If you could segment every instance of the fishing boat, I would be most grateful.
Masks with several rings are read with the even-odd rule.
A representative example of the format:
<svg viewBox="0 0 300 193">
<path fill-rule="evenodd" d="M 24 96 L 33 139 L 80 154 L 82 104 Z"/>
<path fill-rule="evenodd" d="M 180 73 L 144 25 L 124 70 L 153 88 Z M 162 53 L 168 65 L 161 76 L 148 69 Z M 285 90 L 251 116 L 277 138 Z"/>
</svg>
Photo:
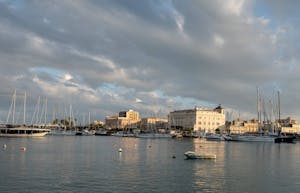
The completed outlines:
<svg viewBox="0 0 300 193">
<path fill-rule="evenodd" d="M 192 151 L 188 151 L 183 154 L 186 156 L 186 159 L 216 159 L 216 155 L 215 154 L 211 154 L 203 153 L 205 154 L 196 153 Z"/>
</svg>

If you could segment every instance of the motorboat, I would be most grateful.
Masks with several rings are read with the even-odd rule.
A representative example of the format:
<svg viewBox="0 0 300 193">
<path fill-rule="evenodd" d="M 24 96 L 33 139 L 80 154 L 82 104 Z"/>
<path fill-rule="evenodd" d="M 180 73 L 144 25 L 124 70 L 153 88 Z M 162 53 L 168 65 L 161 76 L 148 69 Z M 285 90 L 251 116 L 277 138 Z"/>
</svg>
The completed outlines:
<svg viewBox="0 0 300 193">
<path fill-rule="evenodd" d="M 95 134 L 97 136 L 110 136 L 111 134 L 111 133 L 105 130 L 98 130 L 100 131 L 96 131 Z"/>
<path fill-rule="evenodd" d="M 218 134 L 207 134 L 203 137 L 207 140 L 210 141 L 224 141 L 225 140 L 223 136 L 224 135 Z"/>
<path fill-rule="evenodd" d="M 183 154 L 186 156 L 186 159 L 216 159 L 216 155 L 214 154 L 201 153 L 200 155 L 200 153 L 196 153 L 192 151 L 188 151 Z"/>
</svg>

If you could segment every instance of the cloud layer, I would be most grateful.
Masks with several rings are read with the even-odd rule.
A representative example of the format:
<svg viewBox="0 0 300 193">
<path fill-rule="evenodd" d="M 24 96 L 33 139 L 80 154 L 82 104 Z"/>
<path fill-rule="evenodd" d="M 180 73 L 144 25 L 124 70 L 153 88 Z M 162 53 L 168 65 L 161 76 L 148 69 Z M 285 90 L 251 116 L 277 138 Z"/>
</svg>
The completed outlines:
<svg viewBox="0 0 300 193">
<path fill-rule="evenodd" d="M 267 98 L 271 98 L 274 92 L 281 91 L 283 116 L 291 116 L 299 119 L 299 75 L 299 15 L 295 8 L 298 1 L 273 1 L 235 0 L 193 1 L 157 0 L 141 1 L 137 0 L 71 1 L 12 1 L 0 0 L 0 79 L 3 86 L 1 90 L 3 113 L 9 105 L 4 96 L 16 89 L 21 92 L 27 91 L 33 97 L 43 96 L 49 98 L 50 109 L 58 104 L 71 105 L 80 113 L 93 112 L 93 119 L 102 119 L 107 115 L 131 108 L 140 111 L 143 116 L 166 115 L 170 110 L 200 106 L 211 107 L 220 103 L 228 108 L 243 112 L 248 116 L 255 116 L 256 104 L 256 87 L 260 86 Z"/>
</svg>

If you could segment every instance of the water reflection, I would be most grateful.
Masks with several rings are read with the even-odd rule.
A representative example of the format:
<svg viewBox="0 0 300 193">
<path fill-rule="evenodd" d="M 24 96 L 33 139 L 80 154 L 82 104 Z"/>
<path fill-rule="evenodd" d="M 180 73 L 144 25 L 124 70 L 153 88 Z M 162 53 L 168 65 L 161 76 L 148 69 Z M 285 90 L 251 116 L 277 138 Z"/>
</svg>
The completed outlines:
<svg viewBox="0 0 300 193">
<path fill-rule="evenodd" d="M 193 176 L 194 183 L 194 187 L 197 192 L 222 192 L 222 188 L 224 184 L 224 177 L 225 173 L 224 166 L 224 161 L 225 149 L 224 142 L 220 142 L 208 141 L 201 139 L 196 139 L 193 141 L 194 145 L 194 150 L 196 153 L 205 154 L 207 153 L 212 154 L 216 154 L 217 159 L 213 160 L 193 160 L 193 166 L 194 178 Z"/>
</svg>

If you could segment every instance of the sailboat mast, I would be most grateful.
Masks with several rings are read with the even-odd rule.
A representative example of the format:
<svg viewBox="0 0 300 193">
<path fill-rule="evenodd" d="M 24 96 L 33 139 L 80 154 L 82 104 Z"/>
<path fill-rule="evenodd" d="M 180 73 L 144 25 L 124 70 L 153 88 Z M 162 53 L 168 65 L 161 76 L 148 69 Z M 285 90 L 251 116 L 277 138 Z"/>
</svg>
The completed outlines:
<svg viewBox="0 0 300 193">
<path fill-rule="evenodd" d="M 91 112 L 89 112 L 89 129 L 91 129 Z"/>
<path fill-rule="evenodd" d="M 280 116 L 281 112 L 280 111 L 280 92 L 279 91 L 277 92 L 278 96 L 278 115 L 279 123 L 281 118 Z"/>
<path fill-rule="evenodd" d="M 24 94 L 24 102 L 23 106 L 24 104 L 23 111 L 24 109 L 23 116 L 23 125 L 27 124 L 26 123 L 26 102 L 27 96 L 25 91 Z"/>
<path fill-rule="evenodd" d="M 47 112 L 48 100 L 46 96 L 45 102 L 45 106 L 44 119 L 44 123 L 46 126 L 47 122 Z"/>
<path fill-rule="evenodd" d="M 12 123 L 14 126 L 15 122 L 15 115 L 16 101 L 16 90 L 14 91 L 13 100 L 13 110 Z"/>
<path fill-rule="evenodd" d="M 259 97 L 259 89 L 257 86 L 257 118 L 259 126 L 260 124 L 260 112 L 259 105 L 260 107 L 259 100 L 260 100 Z"/>
</svg>

